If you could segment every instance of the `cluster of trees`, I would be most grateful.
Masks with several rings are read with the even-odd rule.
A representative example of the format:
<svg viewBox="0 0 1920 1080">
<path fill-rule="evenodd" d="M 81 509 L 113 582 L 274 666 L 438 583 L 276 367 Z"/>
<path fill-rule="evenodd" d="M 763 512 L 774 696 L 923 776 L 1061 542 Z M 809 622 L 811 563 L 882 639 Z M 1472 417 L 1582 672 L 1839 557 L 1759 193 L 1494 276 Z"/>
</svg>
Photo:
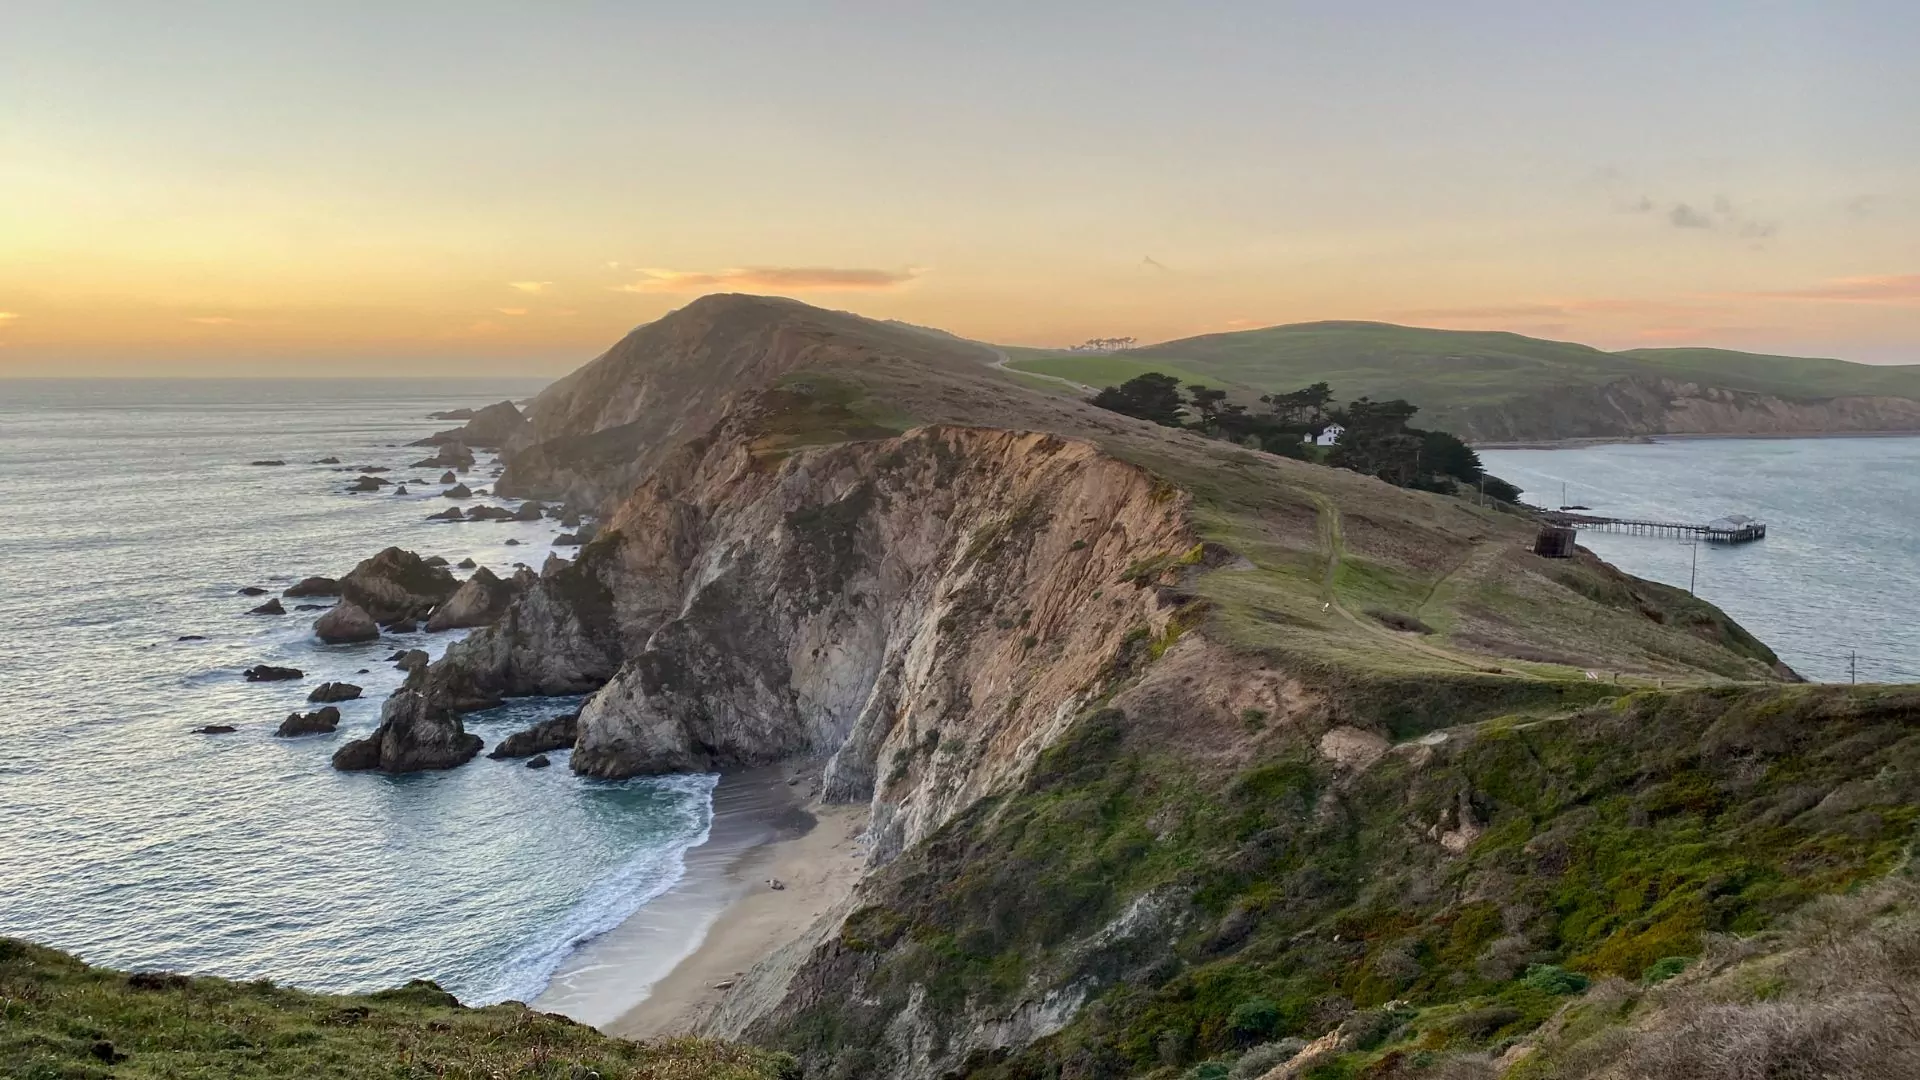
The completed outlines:
<svg viewBox="0 0 1920 1080">
<path fill-rule="evenodd" d="M 1289 393 L 1260 396 L 1260 410 L 1228 401 L 1226 391 L 1193 383 L 1183 389 L 1175 377 L 1150 372 L 1096 393 L 1093 405 L 1170 427 L 1183 428 L 1273 454 L 1304 460 L 1314 455 L 1307 440 L 1335 422 L 1345 429 L 1326 455 L 1326 464 L 1372 475 L 1398 486 L 1452 493 L 1463 483 L 1504 501 L 1517 501 L 1519 489 L 1486 474 L 1474 450 L 1450 433 L 1411 427 L 1417 407 L 1403 400 L 1375 401 L 1362 397 L 1336 409 L 1329 384 L 1322 382 Z"/>
<path fill-rule="evenodd" d="M 1099 338 L 1092 338 L 1078 345 L 1072 346 L 1069 351 L 1082 352 L 1107 352 L 1122 351 L 1134 348 L 1137 344 L 1137 338 L 1129 337 Z"/>
</svg>

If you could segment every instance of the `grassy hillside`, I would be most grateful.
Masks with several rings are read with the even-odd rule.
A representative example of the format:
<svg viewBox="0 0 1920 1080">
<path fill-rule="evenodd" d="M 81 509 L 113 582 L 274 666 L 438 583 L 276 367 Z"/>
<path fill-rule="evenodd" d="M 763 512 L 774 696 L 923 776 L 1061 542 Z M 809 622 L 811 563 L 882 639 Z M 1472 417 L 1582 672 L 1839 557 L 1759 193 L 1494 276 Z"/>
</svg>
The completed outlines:
<svg viewBox="0 0 1920 1080">
<path fill-rule="evenodd" d="M 1703 348 L 1635 349 L 1617 355 L 1642 362 L 1676 378 L 1794 398 L 1816 398 L 1843 395 L 1882 395 L 1920 398 L 1920 365 L 1864 365 L 1836 359 L 1792 357 Z"/>
<path fill-rule="evenodd" d="M 883 873 L 820 964 L 863 992 L 816 1001 L 780 1025 L 776 1037 L 821 1076 L 885 1075 L 873 1026 L 889 1023 L 911 997 L 992 1011 L 1076 987 L 1093 995 L 1064 1030 L 1019 1053 L 975 1058 L 959 1075 L 987 1080 L 1057 1077 L 1249 1078 L 1327 1035 L 1310 1078 L 1498 1076 L 1494 1058 L 1536 1038 L 1589 988 L 1651 985 L 1684 969 L 1726 935 L 1761 935 L 1807 903 L 1909 869 L 1920 795 L 1920 692 L 1912 688 L 1746 688 L 1678 693 L 1644 692 L 1567 715 L 1516 714 L 1460 724 L 1435 737 L 1341 758 L 1320 730 L 1212 714 L 1196 701 L 1178 741 L 1122 703 L 1088 715 L 1020 790 L 967 814 Z M 1556 1038 L 1569 1046 L 1632 1017 L 1615 1008 Z M 1872 1009 L 1826 1031 L 1842 1043 L 1882 1022 Z M 1338 711 L 1351 721 L 1369 709 L 1350 699 Z"/>
<path fill-rule="evenodd" d="M 1011 366 L 1103 385 L 1121 376 L 1152 369 L 1215 385 L 1239 384 L 1264 392 L 1284 391 L 1325 380 L 1340 397 L 1404 397 L 1434 413 L 1505 403 L 1556 390 L 1599 387 L 1623 379 L 1665 377 L 1715 387 L 1806 400 L 1865 395 L 1920 398 L 1920 366 L 1873 366 L 1837 360 L 1770 356 L 1712 349 L 1651 349 L 1609 353 L 1585 345 L 1532 338 L 1504 332 L 1438 330 L 1365 322 L 1317 322 L 1195 337 L 1143 347 L 1120 356 L 1098 357 L 1024 350 Z"/>
<path fill-rule="evenodd" d="M 538 1013 L 516 1003 L 469 1010 L 429 982 L 365 996 L 320 996 L 257 982 L 117 972 L 89 966 L 55 951 L 0 937 L 0 1075 L 19 1080 L 209 1078 L 224 1080 L 282 1080 L 288 1078 L 492 1080 L 505 1077 L 560 1080 L 778 1080 L 793 1075 L 792 1062 L 777 1054 L 702 1040 L 674 1040 L 644 1044 L 612 1039 L 558 1015 Z"/>
</svg>

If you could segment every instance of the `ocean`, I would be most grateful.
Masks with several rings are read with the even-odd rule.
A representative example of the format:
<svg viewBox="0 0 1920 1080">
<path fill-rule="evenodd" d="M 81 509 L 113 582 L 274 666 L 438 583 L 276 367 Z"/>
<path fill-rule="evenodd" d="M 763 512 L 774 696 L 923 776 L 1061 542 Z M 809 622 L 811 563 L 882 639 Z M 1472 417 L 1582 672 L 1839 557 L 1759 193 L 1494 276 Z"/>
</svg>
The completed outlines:
<svg viewBox="0 0 1920 1080">
<path fill-rule="evenodd" d="M 345 993 L 431 978 L 470 1003 L 534 999 L 569 956 L 675 882 L 712 821 L 711 775 L 605 782 L 573 776 L 563 750 L 544 771 L 482 757 L 456 770 L 400 777 L 335 772 L 331 751 L 376 726 L 381 703 L 403 677 L 385 658 L 399 647 L 439 653 L 460 634 L 406 634 L 359 646 L 322 646 L 309 635 L 312 611 L 252 617 L 245 585 L 277 590 L 308 574 L 338 576 L 387 545 L 481 563 L 506 576 L 517 561 L 539 568 L 558 529 L 551 522 L 430 524 L 425 516 L 446 506 L 439 483 L 410 484 L 411 495 L 345 493 L 356 464 L 392 465 L 389 478 L 435 480 L 440 472 L 406 467 L 432 452 L 403 445 L 452 423 L 426 420 L 428 412 L 530 395 L 535 381 L 351 380 L 0 381 L 0 931 L 120 968 L 183 970 Z M 276 739 L 273 729 L 323 679 L 363 685 L 336 735 Z M 466 720 L 488 742 L 578 704 L 570 699 L 526 699 Z M 303 668 L 301 682 L 248 684 L 239 673 L 258 662 Z M 492 480 L 485 455 L 467 480 L 475 488 Z M 233 735 L 195 735 L 206 724 L 234 725 Z"/>
<path fill-rule="evenodd" d="M 1795 439 L 1680 439 L 1550 450 L 1484 450 L 1479 453 L 1488 471 L 1522 487 L 1526 501 L 1542 506 L 1583 505 L 1603 515 L 1699 523 L 1730 514 L 1746 514 L 1768 523 L 1768 537 L 1752 544 L 1725 546 L 1598 532 L 1581 532 L 1578 542 L 1628 572 L 1696 592 L 1728 612 L 1806 679 L 1829 682 L 1920 682 L 1920 508 L 1920 437 L 1844 437 Z"/>
</svg>

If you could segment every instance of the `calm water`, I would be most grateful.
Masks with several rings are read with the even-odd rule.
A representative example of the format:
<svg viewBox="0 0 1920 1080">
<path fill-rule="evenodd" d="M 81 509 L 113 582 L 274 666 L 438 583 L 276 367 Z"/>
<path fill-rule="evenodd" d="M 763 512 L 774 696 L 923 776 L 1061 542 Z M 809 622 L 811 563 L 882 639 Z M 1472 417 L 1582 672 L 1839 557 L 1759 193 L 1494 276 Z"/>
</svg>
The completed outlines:
<svg viewBox="0 0 1920 1080">
<path fill-rule="evenodd" d="M 1488 470 L 1524 488 L 1528 502 L 1557 507 L 1564 498 L 1604 514 L 1702 523 L 1727 514 L 1746 514 L 1767 521 L 1770 535 L 1762 542 L 1739 546 L 1689 545 L 1686 541 L 1582 532 L 1579 542 L 1631 573 L 1685 588 L 1697 553 L 1697 592 L 1731 614 L 1809 680 L 1848 681 L 1850 654 L 1857 653 L 1859 681 L 1920 682 L 1920 438 L 1837 438 L 1768 440 L 1686 440 L 1565 450 L 1482 451 Z"/>
<path fill-rule="evenodd" d="M 343 493 L 354 474 L 307 462 L 323 457 L 398 467 L 388 477 L 435 479 L 440 471 L 405 468 L 431 452 L 397 445 L 440 428 L 426 412 L 528 395 L 538 384 L 494 381 L 0 382 L 0 932 L 68 949 L 99 963 L 281 981 L 319 990 L 361 990 L 432 977 L 467 1000 L 533 999 L 576 942 L 608 929 L 672 882 L 710 822 L 711 776 L 607 783 L 576 779 L 561 752 L 547 771 L 482 758 L 454 771 L 405 777 L 336 773 L 327 762 L 336 746 L 375 727 L 381 702 L 402 677 L 383 660 L 397 646 L 441 651 L 456 635 L 412 635 L 359 646 L 322 646 L 308 635 L 312 611 L 275 618 L 244 614 L 261 600 L 236 595 L 245 584 L 278 588 L 306 574 L 338 575 L 389 543 L 508 571 L 516 560 L 539 566 L 556 531 L 549 523 L 428 524 L 424 516 L 447 505 L 438 484 L 413 485 L 413 495 Z M 270 733 L 318 681 L 341 678 L 365 687 L 336 735 L 279 740 Z M 467 721 L 488 742 L 573 703 L 526 700 Z M 246 684 L 239 671 L 260 662 L 301 667 L 309 677 L 298 683 Z M 209 722 L 240 728 L 222 737 L 190 733 Z M 246 464 L 267 457 L 290 462 L 279 468 Z M 491 479 L 484 456 L 471 484 Z"/>
</svg>

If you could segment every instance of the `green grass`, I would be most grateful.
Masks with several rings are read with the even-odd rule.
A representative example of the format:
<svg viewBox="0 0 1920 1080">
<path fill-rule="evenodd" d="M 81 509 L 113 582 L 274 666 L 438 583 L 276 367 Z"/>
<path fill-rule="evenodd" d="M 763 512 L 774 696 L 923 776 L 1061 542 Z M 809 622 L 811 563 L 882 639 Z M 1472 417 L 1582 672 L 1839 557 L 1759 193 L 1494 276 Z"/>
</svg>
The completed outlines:
<svg viewBox="0 0 1920 1080">
<path fill-rule="evenodd" d="M 977 1061 L 958 1074 L 980 1080 L 1020 1080 L 1069 1074 L 1073 1062 L 1106 1061 L 1109 1075 L 1162 1075 L 1246 1049 L 1245 1018 L 1258 1009 L 1263 1036 L 1317 1037 L 1342 1020 L 1375 1027 L 1331 1075 L 1355 1075 L 1397 1055 L 1491 1047 L 1536 1029 L 1590 982 L 1616 975 L 1638 984 L 1700 953 L 1709 935 L 1754 935 L 1816 898 L 1883 877 L 1906 863 L 1920 813 L 1920 733 L 1910 721 L 1920 701 L 1916 688 L 1758 687 L 1638 695 L 1547 718 L 1503 717 L 1453 728 L 1444 742 L 1394 751 L 1361 776 L 1341 775 L 1300 739 L 1281 733 L 1236 771 L 1186 758 L 1180 748 L 1133 737 L 1134 719 L 1113 708 L 1092 713 L 1045 756 L 1020 790 L 972 808 L 872 880 L 846 949 L 861 972 L 854 992 L 815 1002 L 779 1034 L 780 1042 L 831 1076 L 851 1045 L 870 1048 L 910 996 L 924 993 L 934 1015 L 1009 1009 L 1058 985 L 1096 985 L 1096 1000 L 1062 1032 L 1004 1058 Z M 1474 829 L 1463 849 L 1446 851 L 1434 836 L 1469 819 Z M 1146 910 L 1147 928 L 1129 934 L 1110 931 L 1124 912 Z M 1356 723 L 1380 706 L 1350 694 L 1340 707 Z"/>
<path fill-rule="evenodd" d="M 431 983 L 417 982 L 398 990 L 351 996 L 320 995 L 282 988 L 265 981 L 242 983 L 212 978 L 128 975 L 87 965 L 58 951 L 0 937 L 0 1075 L 19 1080 L 167 1080 L 204 1077 L 225 1080 L 280 1080 L 291 1077 L 348 1080 L 439 1080 L 574 1080 L 591 1075 L 608 1080 L 782 1080 L 796 1075 L 791 1060 L 774 1053 L 707 1040 L 677 1039 L 644 1044 L 611 1038 L 556 1014 L 541 1014 L 516 1003 L 468 1009 Z"/>
<path fill-rule="evenodd" d="M 1581 344 L 1540 339 L 1504 332 L 1438 330 L 1367 322 L 1317 322 L 1195 337 L 1146 346 L 1114 357 L 1015 349 L 1016 367 L 1102 386 L 1154 369 L 1190 382 L 1245 390 L 1243 396 L 1290 391 L 1322 380 L 1331 384 L 1337 398 L 1406 398 L 1425 409 L 1428 421 L 1445 424 L 1466 408 L 1506 404 L 1545 391 L 1596 387 L 1628 377 L 1666 377 L 1708 385 L 1803 400 L 1855 395 L 1887 395 L 1920 399 L 1920 365 L 1875 366 L 1830 359 L 1785 357 L 1712 349 L 1649 349 L 1610 353 Z"/>
<path fill-rule="evenodd" d="M 1218 374 L 1208 374 L 1168 362 L 1139 360 L 1134 354 L 1046 354 L 1030 358 L 1015 359 L 1007 366 L 1012 370 L 1052 376 L 1096 387 L 1116 386 L 1142 374 L 1157 372 L 1179 379 L 1183 385 L 1197 383 L 1215 386 L 1224 386 Z"/>
</svg>

